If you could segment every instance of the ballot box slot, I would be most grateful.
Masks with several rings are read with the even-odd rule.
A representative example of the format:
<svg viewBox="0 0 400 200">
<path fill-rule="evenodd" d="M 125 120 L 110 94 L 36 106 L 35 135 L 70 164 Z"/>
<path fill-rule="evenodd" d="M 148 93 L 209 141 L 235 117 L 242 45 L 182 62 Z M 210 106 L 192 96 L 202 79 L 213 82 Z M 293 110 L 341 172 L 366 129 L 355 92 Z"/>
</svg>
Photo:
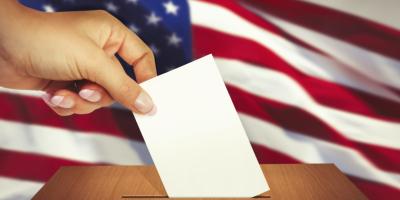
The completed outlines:
<svg viewBox="0 0 400 200">
<path fill-rule="evenodd" d="M 168 196 L 156 195 L 151 196 L 149 195 L 122 195 L 121 198 L 124 199 L 159 199 L 166 199 L 170 198 Z M 246 199 L 272 199 L 271 196 L 265 195 L 261 196 L 257 196 L 250 198 L 209 198 L 212 199 L 237 199 L 237 200 L 241 199 L 245 200 Z M 187 199 L 208 199 L 206 198 L 184 198 Z M 178 199 L 177 197 L 176 199 Z"/>
</svg>

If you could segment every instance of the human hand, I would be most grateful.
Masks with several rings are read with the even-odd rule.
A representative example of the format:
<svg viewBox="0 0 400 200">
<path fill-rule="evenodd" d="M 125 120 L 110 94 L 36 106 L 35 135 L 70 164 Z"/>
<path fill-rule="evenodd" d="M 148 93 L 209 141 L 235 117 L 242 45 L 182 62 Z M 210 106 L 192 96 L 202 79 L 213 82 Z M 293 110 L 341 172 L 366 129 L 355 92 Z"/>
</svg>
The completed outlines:
<svg viewBox="0 0 400 200">
<path fill-rule="evenodd" d="M 125 72 L 114 54 L 118 53 L 127 63 L 132 64 L 138 83 L 156 76 L 154 56 L 149 47 L 137 36 L 115 18 L 104 11 L 88 11 L 49 13 L 38 12 L 22 6 L 16 1 L 1 1 L 0 6 L 0 86 L 17 89 L 46 90 L 43 100 L 57 113 L 63 116 L 74 114 L 84 114 L 89 113 L 101 107 L 108 106 L 115 100 L 119 102 L 134 112 L 143 113 L 152 113 L 156 109 L 148 94 L 133 80 Z"/>
</svg>

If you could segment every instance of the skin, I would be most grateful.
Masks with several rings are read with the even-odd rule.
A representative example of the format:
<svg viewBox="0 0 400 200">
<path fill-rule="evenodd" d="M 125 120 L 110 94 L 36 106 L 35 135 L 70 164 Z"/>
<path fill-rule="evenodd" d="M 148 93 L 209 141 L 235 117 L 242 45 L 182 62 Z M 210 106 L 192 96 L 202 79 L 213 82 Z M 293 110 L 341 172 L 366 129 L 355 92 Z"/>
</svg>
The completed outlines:
<svg viewBox="0 0 400 200">
<path fill-rule="evenodd" d="M 136 35 L 115 18 L 104 11 L 89 11 L 46 13 L 33 10 L 26 7 L 13 0 L 1 0 L 0 5 L 0 86 L 15 89 L 41 90 L 46 92 L 42 99 L 57 113 L 63 116 L 74 114 L 86 114 L 102 107 L 109 106 L 115 100 L 134 112 L 141 113 L 151 113 L 155 108 L 150 97 L 136 82 L 126 75 L 115 55 L 119 54 L 127 63 L 131 64 L 139 83 L 156 76 L 156 70 L 154 56 L 149 47 Z M 82 92 L 85 88 L 86 96 Z M 89 98 L 88 93 L 93 93 Z"/>
</svg>

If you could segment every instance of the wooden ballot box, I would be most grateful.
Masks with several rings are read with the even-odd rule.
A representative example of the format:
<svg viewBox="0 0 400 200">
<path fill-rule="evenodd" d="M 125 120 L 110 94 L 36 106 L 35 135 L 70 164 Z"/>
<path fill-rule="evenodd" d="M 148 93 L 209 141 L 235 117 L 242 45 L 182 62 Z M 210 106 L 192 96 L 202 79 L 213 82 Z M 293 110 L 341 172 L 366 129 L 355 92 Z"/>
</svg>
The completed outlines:
<svg viewBox="0 0 400 200">
<path fill-rule="evenodd" d="M 92 167 L 63 167 L 57 171 L 53 177 L 47 182 L 33 198 L 33 200 L 64 200 L 68 199 L 75 200 L 139 200 L 160 200 L 168 198 L 159 176 L 154 166 L 94 166 Z M 270 187 L 270 191 L 253 198 L 269 200 L 288 199 L 292 200 L 297 199 L 305 200 L 322 199 L 320 200 L 339 199 L 343 200 L 346 199 L 352 200 L 367 199 L 349 179 L 332 164 L 267 164 L 261 166 Z M 200 200 L 202 198 L 192 198 Z"/>
</svg>

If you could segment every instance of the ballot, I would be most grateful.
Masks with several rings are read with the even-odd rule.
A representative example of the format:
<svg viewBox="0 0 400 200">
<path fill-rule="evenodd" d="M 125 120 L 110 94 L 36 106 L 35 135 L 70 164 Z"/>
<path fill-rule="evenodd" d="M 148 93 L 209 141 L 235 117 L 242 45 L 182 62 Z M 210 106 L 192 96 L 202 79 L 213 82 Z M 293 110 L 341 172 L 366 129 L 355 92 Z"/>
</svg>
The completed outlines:
<svg viewBox="0 0 400 200">
<path fill-rule="evenodd" d="M 269 187 L 253 151 L 251 145 L 220 74 L 212 56 L 208 55 L 183 66 L 141 83 L 142 87 L 147 91 L 152 98 L 157 110 L 153 115 L 134 114 L 137 122 L 168 196 L 176 198 L 194 197 L 205 198 L 211 197 L 228 198 L 242 197 L 246 198 L 255 196 L 267 191 Z"/>
</svg>

